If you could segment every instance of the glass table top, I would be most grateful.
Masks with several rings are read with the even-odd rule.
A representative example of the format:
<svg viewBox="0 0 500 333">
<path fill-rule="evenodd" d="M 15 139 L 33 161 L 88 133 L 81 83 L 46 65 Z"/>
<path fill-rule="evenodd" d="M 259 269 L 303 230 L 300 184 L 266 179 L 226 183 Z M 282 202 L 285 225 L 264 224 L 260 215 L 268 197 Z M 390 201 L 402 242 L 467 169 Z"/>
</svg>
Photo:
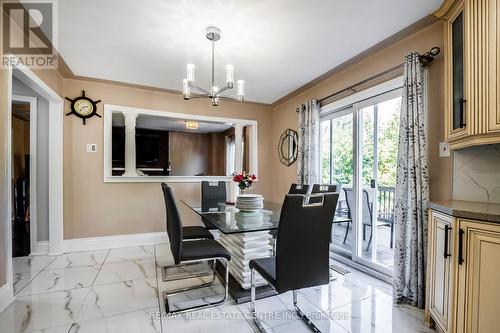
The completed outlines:
<svg viewBox="0 0 500 333">
<path fill-rule="evenodd" d="M 202 205 L 200 202 L 190 202 L 182 200 L 180 201 L 200 215 L 203 220 L 211 224 L 220 231 L 225 234 L 230 234 L 263 231 L 277 230 L 279 225 L 279 221 L 282 205 L 268 201 L 263 201 L 263 209 L 255 212 L 243 212 L 236 208 L 234 204 L 230 204 L 219 202 L 210 202 Z M 345 217 L 336 215 L 332 223 L 339 223 L 350 222 L 351 220 Z"/>
<path fill-rule="evenodd" d="M 234 204 L 218 203 L 213 203 L 205 205 L 198 203 L 194 203 L 181 201 L 201 216 L 204 221 L 209 223 L 225 234 L 275 230 L 278 228 L 282 204 L 277 204 L 267 201 L 263 201 L 264 209 L 253 212 L 243 212 L 236 208 Z"/>
</svg>

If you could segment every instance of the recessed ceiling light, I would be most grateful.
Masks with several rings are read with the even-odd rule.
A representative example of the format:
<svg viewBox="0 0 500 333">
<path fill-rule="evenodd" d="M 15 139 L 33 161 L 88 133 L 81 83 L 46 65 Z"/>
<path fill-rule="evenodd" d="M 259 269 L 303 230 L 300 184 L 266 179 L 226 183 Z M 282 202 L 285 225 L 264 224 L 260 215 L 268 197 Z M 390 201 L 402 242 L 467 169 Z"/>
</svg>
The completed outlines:
<svg viewBox="0 0 500 333">
<path fill-rule="evenodd" d="M 192 121 L 186 121 L 185 124 L 186 128 L 189 129 L 195 130 L 198 129 L 198 122 Z"/>
</svg>

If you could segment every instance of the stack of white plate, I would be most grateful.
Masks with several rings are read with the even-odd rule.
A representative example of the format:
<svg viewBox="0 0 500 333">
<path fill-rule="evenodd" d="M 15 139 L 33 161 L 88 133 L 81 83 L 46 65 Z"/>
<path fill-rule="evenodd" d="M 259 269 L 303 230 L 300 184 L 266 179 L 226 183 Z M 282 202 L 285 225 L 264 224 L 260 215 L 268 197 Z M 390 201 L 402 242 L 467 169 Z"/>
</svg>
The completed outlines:
<svg viewBox="0 0 500 333">
<path fill-rule="evenodd" d="M 237 198 L 236 204 L 236 208 L 240 210 L 240 211 L 247 212 L 257 211 L 263 208 L 263 198 L 261 195 L 255 194 L 242 194 L 244 195 L 239 195 Z"/>
</svg>

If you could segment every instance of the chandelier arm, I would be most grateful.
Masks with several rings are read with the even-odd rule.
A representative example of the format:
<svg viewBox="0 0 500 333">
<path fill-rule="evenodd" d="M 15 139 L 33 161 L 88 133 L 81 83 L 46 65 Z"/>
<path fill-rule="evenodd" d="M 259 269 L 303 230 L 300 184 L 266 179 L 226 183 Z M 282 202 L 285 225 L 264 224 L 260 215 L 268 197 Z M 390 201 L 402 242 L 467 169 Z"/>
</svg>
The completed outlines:
<svg viewBox="0 0 500 333">
<path fill-rule="evenodd" d="M 205 98 L 210 98 L 212 97 L 208 94 L 193 94 L 195 95 L 191 95 L 189 99 Z"/>
<path fill-rule="evenodd" d="M 190 84 L 190 87 L 194 88 L 200 91 L 209 96 L 211 96 L 211 91 L 208 90 L 204 88 L 197 86 L 193 84 Z"/>
<path fill-rule="evenodd" d="M 226 85 L 226 86 L 220 89 L 216 96 L 218 96 L 223 92 L 226 90 L 231 89 L 233 88 L 228 85 Z"/>
</svg>

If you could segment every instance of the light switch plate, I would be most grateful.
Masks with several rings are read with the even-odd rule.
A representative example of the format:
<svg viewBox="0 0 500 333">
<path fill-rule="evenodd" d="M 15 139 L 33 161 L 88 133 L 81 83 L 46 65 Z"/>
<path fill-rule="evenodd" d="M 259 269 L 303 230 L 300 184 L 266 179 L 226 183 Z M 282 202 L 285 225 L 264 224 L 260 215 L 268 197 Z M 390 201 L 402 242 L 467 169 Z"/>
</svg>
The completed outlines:
<svg viewBox="0 0 500 333">
<path fill-rule="evenodd" d="M 440 142 L 439 145 L 439 156 L 442 157 L 449 157 L 450 155 L 450 150 L 449 143 L 447 142 Z"/>
<path fill-rule="evenodd" d="M 95 144 L 87 144 L 87 152 L 89 153 L 93 153 L 97 152 L 97 145 Z"/>
</svg>

